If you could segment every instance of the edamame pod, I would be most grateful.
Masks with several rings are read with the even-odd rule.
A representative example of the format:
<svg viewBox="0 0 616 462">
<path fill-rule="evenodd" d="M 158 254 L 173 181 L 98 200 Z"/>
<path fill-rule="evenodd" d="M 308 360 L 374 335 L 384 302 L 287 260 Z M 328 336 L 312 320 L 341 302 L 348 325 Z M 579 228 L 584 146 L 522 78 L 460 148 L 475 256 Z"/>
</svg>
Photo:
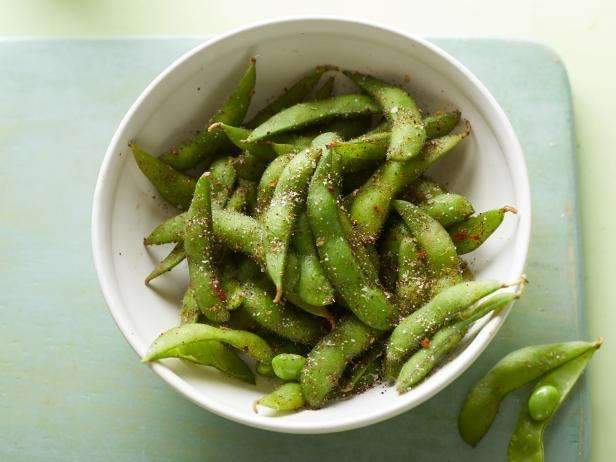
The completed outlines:
<svg viewBox="0 0 616 462">
<path fill-rule="evenodd" d="M 256 282 L 247 281 L 242 284 L 244 299 L 241 310 L 246 312 L 256 323 L 268 330 L 280 336 L 301 344 L 314 345 L 325 332 L 322 321 L 306 313 L 292 308 L 282 303 L 276 303 L 266 289 Z"/>
<path fill-rule="evenodd" d="M 182 303 L 180 313 L 180 325 L 186 324 L 199 322 L 199 315 L 200 311 L 198 307 L 191 287 L 189 286 L 186 291 L 182 299 Z"/>
<path fill-rule="evenodd" d="M 361 393 L 374 386 L 380 379 L 382 368 L 382 358 L 384 353 L 382 344 L 376 344 L 353 363 L 348 374 L 344 373 L 346 377 L 342 379 L 339 388 L 340 392 L 345 396 Z"/>
<path fill-rule="evenodd" d="M 438 112 L 425 117 L 423 121 L 425 127 L 427 139 L 437 138 L 449 134 L 456 126 L 459 122 L 461 117 L 461 113 L 458 109 L 453 111 L 445 112 Z"/>
<path fill-rule="evenodd" d="M 427 347 L 423 347 L 411 356 L 401 369 L 396 382 L 396 388 L 401 395 L 424 379 L 444 357 L 457 347 L 468 331 L 468 326 L 490 312 L 500 310 L 519 297 L 520 293 L 505 292 L 500 294 L 496 294 L 481 302 L 478 306 L 472 307 L 468 314 L 462 315 L 463 319 L 438 331 L 429 341 Z"/>
<path fill-rule="evenodd" d="M 209 168 L 210 176 L 212 199 L 212 205 L 221 208 L 225 207 L 228 200 L 233 191 L 237 178 L 237 173 L 233 164 L 233 158 L 226 156 L 213 162 Z"/>
<path fill-rule="evenodd" d="M 176 242 L 182 242 L 186 218 L 186 213 L 182 213 L 168 219 L 154 229 L 144 240 L 144 245 L 159 245 Z"/>
<path fill-rule="evenodd" d="M 313 101 L 317 101 L 325 99 L 332 98 L 335 81 L 335 77 L 331 76 L 326 80 L 324 84 L 319 87 L 315 92 L 312 99 Z"/>
<path fill-rule="evenodd" d="M 494 292 L 503 286 L 500 282 L 487 280 L 464 282 L 448 288 L 436 295 L 433 299 L 418 310 L 400 321 L 393 331 L 386 344 L 385 369 L 385 378 L 391 382 L 395 380 L 405 359 L 420 348 L 422 340 L 432 335 L 441 328 L 451 323 L 455 314 L 465 309 L 482 298 Z"/>
<path fill-rule="evenodd" d="M 252 142 L 264 139 L 280 133 L 296 130 L 334 118 L 346 118 L 369 114 L 379 113 L 379 108 L 376 102 L 370 97 L 359 94 L 350 94 L 333 97 L 324 100 L 297 104 L 279 112 L 255 128 L 246 141 Z"/>
<path fill-rule="evenodd" d="M 350 309 L 364 322 L 373 328 L 385 330 L 389 328 L 397 317 L 395 306 L 390 302 L 389 297 L 376 280 L 368 278 L 354 254 L 345 234 L 340 218 L 335 189 L 338 182 L 338 171 L 333 165 L 332 153 L 325 150 L 310 184 L 307 202 L 307 213 L 322 265 L 330 281 Z"/>
<path fill-rule="evenodd" d="M 462 195 L 449 193 L 445 193 L 433 197 L 433 198 L 419 204 L 420 208 L 426 212 L 430 216 L 439 222 L 444 228 L 460 222 L 466 219 L 473 214 L 474 210 L 472 205 L 468 199 Z"/>
<path fill-rule="evenodd" d="M 258 404 L 278 411 L 291 411 L 298 410 L 304 407 L 305 403 L 300 384 L 294 382 L 290 382 L 282 385 L 269 394 L 264 396 L 256 402 L 254 408 L 256 413 Z"/>
<path fill-rule="evenodd" d="M 317 84 L 323 73 L 330 68 L 326 66 L 317 66 L 314 70 L 287 89 L 279 97 L 275 99 L 262 109 L 248 122 L 245 125 L 250 128 L 258 126 L 279 112 L 302 101 L 313 89 Z"/>
<path fill-rule="evenodd" d="M 299 278 L 297 286 L 297 293 L 302 300 L 309 304 L 319 306 L 325 306 L 331 304 L 334 300 L 334 290 L 326 276 L 318 256 L 309 222 L 305 213 L 301 213 L 297 221 L 295 233 L 293 237 L 293 246 L 299 258 Z"/>
<path fill-rule="evenodd" d="M 391 132 L 387 155 L 388 160 L 402 161 L 411 159 L 420 152 L 426 139 L 426 132 L 421 114 L 414 100 L 402 89 L 388 84 L 373 77 L 355 72 L 344 71 L 345 75 L 352 79 L 360 88 L 372 96 L 381 106 L 384 114 L 391 124 Z"/>
<path fill-rule="evenodd" d="M 389 213 L 392 199 L 398 195 L 407 185 L 453 148 L 468 135 L 468 131 L 464 133 L 451 135 L 426 142 L 421 152 L 414 158 L 403 162 L 389 161 L 382 165 L 355 194 L 350 213 L 351 218 L 363 236 L 365 242 L 373 242 L 377 237 Z"/>
<path fill-rule="evenodd" d="M 197 304 L 202 313 L 209 319 L 216 322 L 223 322 L 228 320 L 229 316 L 224 303 L 226 299 L 218 273 L 214 264 L 214 238 L 212 230 L 212 215 L 211 204 L 212 194 L 210 182 L 210 173 L 205 173 L 198 181 L 190 208 L 187 213 L 186 224 L 184 231 L 184 245 L 188 262 L 190 282 Z"/>
<path fill-rule="evenodd" d="M 394 207 L 400 215 L 411 232 L 425 255 L 427 268 L 429 272 L 429 276 L 433 278 L 433 285 L 430 290 L 431 294 L 435 295 L 443 289 L 462 281 L 461 261 L 457 255 L 455 246 L 446 230 L 433 218 L 418 207 L 407 201 L 395 200 Z"/>
<path fill-rule="evenodd" d="M 266 268 L 270 277 L 276 286 L 276 294 L 274 300 L 277 304 L 281 300 L 283 292 L 283 279 L 289 242 L 299 211 L 303 207 L 309 182 L 315 169 L 321 153 L 321 149 L 308 149 L 299 153 L 290 161 L 281 174 L 277 184 L 270 204 L 264 216 L 263 220 L 266 230 L 265 252 Z"/>
<path fill-rule="evenodd" d="M 544 457 L 543 434 L 553 415 L 570 394 L 575 384 L 584 371 L 592 356 L 601 343 L 597 341 L 595 347 L 555 369 L 549 373 L 538 382 L 535 390 L 548 386 L 556 390 L 558 398 L 549 417 L 539 421 L 535 420 L 530 414 L 528 406 L 522 405 L 516 426 L 511 438 L 508 449 L 508 462 L 543 462 Z"/>
<path fill-rule="evenodd" d="M 462 255 L 473 251 L 486 241 L 499 226 L 502 222 L 506 212 L 518 213 L 516 209 L 510 206 L 506 206 L 499 209 L 490 210 L 471 217 L 448 228 L 451 238 L 456 247 L 458 255 Z"/>
<path fill-rule="evenodd" d="M 158 159 L 152 156 L 139 147 L 136 143 L 132 142 L 128 144 L 133 153 L 136 162 L 139 168 L 157 190 L 163 199 L 172 205 L 182 210 L 186 210 L 190 206 L 196 183 L 194 179 L 177 171 L 172 167 L 162 162 Z"/>
<path fill-rule="evenodd" d="M 334 390 L 348 363 L 354 358 L 367 350 L 382 333 L 375 329 L 371 328 L 352 315 L 347 315 L 337 323 L 336 328 L 324 337 L 319 342 L 308 355 L 306 364 L 301 372 L 300 379 L 301 388 L 305 399 L 308 405 L 313 408 L 319 408 L 324 404 L 329 394 Z"/>
<path fill-rule="evenodd" d="M 399 267 L 399 251 L 402 238 L 411 234 L 405 224 L 397 217 L 392 217 L 390 226 L 386 227 L 386 231 L 382 240 L 380 248 L 381 262 L 380 266 L 382 270 L 381 273 L 383 282 L 386 288 L 392 292 L 396 289 L 396 285 L 398 277 Z"/>
<path fill-rule="evenodd" d="M 301 370 L 304 366 L 306 362 L 306 357 L 296 354 L 281 353 L 275 356 L 272 360 L 272 367 L 276 376 L 285 381 L 295 381 L 299 380 Z"/>
<path fill-rule="evenodd" d="M 152 280 L 161 275 L 169 271 L 183 261 L 186 256 L 183 243 L 178 243 L 172 250 L 154 269 L 150 274 L 146 277 L 145 282 L 147 284 Z"/>
<path fill-rule="evenodd" d="M 214 340 L 228 344 L 237 349 L 245 352 L 259 363 L 269 366 L 273 357 L 271 349 L 267 343 L 260 337 L 250 332 L 225 328 L 219 328 L 204 324 L 185 324 L 171 329 L 160 335 L 152 344 L 142 360 L 144 362 L 176 357 L 178 352 L 191 345 Z"/>
<path fill-rule="evenodd" d="M 285 154 L 287 155 L 282 155 L 271 162 L 262 175 L 257 188 L 257 202 L 256 217 L 258 218 L 263 215 L 269 206 L 270 203 L 280 176 L 285 168 L 294 156 L 293 154 Z"/>
<path fill-rule="evenodd" d="M 225 207 L 228 210 L 241 213 L 245 213 L 256 200 L 256 183 L 248 180 L 240 179 L 239 183 L 235 190 L 229 198 Z"/>
<path fill-rule="evenodd" d="M 470 445 L 475 446 L 487 432 L 498 411 L 501 401 L 512 391 L 540 377 L 546 373 L 587 352 L 596 349 L 600 343 L 592 342 L 575 341 L 571 342 L 531 346 L 512 352 L 499 361 L 470 391 L 466 398 L 459 416 L 458 427 L 462 439 Z"/>
<path fill-rule="evenodd" d="M 402 316 L 406 316 L 415 311 L 426 303 L 430 299 L 431 281 L 427 273 L 427 269 L 425 263 L 421 257 L 421 253 L 416 240 L 413 236 L 401 236 L 398 249 L 397 278 L 395 289 L 396 299 Z"/>
<path fill-rule="evenodd" d="M 210 161 L 224 149 L 228 144 L 226 137 L 222 130 L 208 131 L 208 127 L 216 122 L 220 122 L 231 125 L 239 125 L 245 116 L 253 94 L 256 78 L 255 60 L 251 59 L 250 65 L 232 93 L 218 111 L 209 121 L 201 132 L 193 139 L 173 148 L 161 156 L 160 160 L 180 171 L 184 171 L 194 167 L 204 161 Z"/>
</svg>

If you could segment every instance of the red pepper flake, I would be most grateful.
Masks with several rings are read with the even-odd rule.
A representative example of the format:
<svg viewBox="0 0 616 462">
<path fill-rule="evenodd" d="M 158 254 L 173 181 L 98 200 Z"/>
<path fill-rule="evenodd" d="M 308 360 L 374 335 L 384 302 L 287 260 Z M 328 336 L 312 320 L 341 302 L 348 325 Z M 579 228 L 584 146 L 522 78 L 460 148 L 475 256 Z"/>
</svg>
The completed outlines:
<svg viewBox="0 0 616 462">
<path fill-rule="evenodd" d="M 430 344 L 430 342 L 429 338 L 425 337 L 421 342 L 421 347 L 425 349 L 429 348 Z"/>
<path fill-rule="evenodd" d="M 170 149 L 170 153 L 177 156 L 179 153 L 179 151 L 177 147 L 176 146 L 172 146 Z"/>
<path fill-rule="evenodd" d="M 468 235 L 468 233 L 466 230 L 463 230 L 453 233 L 452 236 L 451 236 L 454 241 L 461 241 L 467 239 Z"/>
<path fill-rule="evenodd" d="M 427 253 L 423 250 L 421 250 L 416 252 L 416 256 L 419 258 L 425 258 L 427 257 Z"/>
<path fill-rule="evenodd" d="M 478 241 L 482 238 L 478 235 L 472 235 L 468 237 L 469 240 Z"/>
<path fill-rule="evenodd" d="M 223 289 L 222 289 L 220 281 L 218 279 L 214 279 L 212 283 L 213 288 L 217 295 L 221 301 L 225 301 L 226 299 L 226 295 Z"/>
</svg>

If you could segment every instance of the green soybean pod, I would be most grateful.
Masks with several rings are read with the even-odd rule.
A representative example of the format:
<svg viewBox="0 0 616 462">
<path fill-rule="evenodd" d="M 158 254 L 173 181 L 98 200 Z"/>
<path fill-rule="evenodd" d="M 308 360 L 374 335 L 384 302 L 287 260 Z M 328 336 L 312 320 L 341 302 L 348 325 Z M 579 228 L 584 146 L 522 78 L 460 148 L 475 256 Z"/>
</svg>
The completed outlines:
<svg viewBox="0 0 616 462">
<path fill-rule="evenodd" d="M 296 354 L 283 353 L 275 356 L 272 360 L 272 367 L 276 376 L 285 381 L 295 381 L 299 380 L 300 373 L 306 362 L 306 357 Z"/>
<path fill-rule="evenodd" d="M 548 372 L 589 351 L 596 349 L 599 343 L 595 342 L 574 341 L 570 342 L 530 346 L 510 353 L 498 362 L 470 391 L 466 398 L 458 418 L 458 427 L 462 439 L 470 445 L 475 446 L 487 432 L 498 411 L 501 402 L 510 392 L 523 386 Z"/>
<path fill-rule="evenodd" d="M 146 277 L 145 282 L 147 285 L 152 280 L 165 273 L 171 270 L 185 259 L 186 255 L 183 243 L 177 243 L 174 247 L 170 253 L 158 264 L 150 274 Z"/>
<path fill-rule="evenodd" d="M 468 135 L 468 131 L 464 133 L 450 135 L 427 142 L 422 150 L 416 157 L 403 162 L 389 161 L 376 170 L 370 178 L 357 192 L 354 197 L 350 213 L 351 218 L 363 236 L 365 242 L 373 242 L 377 237 L 389 213 L 392 199 L 398 195 L 408 184 L 414 180 L 429 167 L 451 150 L 463 139 Z"/>
<path fill-rule="evenodd" d="M 265 231 L 262 225 L 253 218 L 243 214 L 229 210 L 217 209 L 212 210 L 212 219 L 213 231 L 215 238 L 223 243 L 232 250 L 245 254 L 260 264 L 264 264 L 264 251 Z"/>
<path fill-rule="evenodd" d="M 301 409 L 305 406 L 305 401 L 302 392 L 301 386 L 297 383 L 293 382 L 289 382 L 282 385 L 269 394 L 264 396 L 255 402 L 254 409 L 257 413 L 257 406 L 260 405 L 279 411 L 293 411 Z"/>
<path fill-rule="evenodd" d="M 595 347 L 555 369 L 539 380 L 535 390 L 548 386 L 556 389 L 558 399 L 550 416 L 540 421 L 534 420 L 530 413 L 528 406 L 521 406 L 519 417 L 508 447 L 508 461 L 513 462 L 542 462 L 544 458 L 543 434 L 550 422 L 553 415 L 570 394 L 575 384 L 584 371 L 592 356 L 600 344 L 600 340 Z"/>
<path fill-rule="evenodd" d="M 266 247 L 265 251 L 266 269 L 276 288 L 275 302 L 277 303 L 281 300 L 283 292 L 283 278 L 290 239 L 299 213 L 304 204 L 309 183 L 321 154 L 321 149 L 307 149 L 296 155 L 287 165 L 281 173 L 269 206 L 262 220 L 266 229 Z"/>
<path fill-rule="evenodd" d="M 322 265 L 330 281 L 345 303 L 361 320 L 373 328 L 385 330 L 389 328 L 397 317 L 396 307 L 390 302 L 389 297 L 379 284 L 378 280 L 367 277 L 361 264 L 357 259 L 347 238 L 341 221 L 335 191 L 338 180 L 338 171 L 334 166 L 331 152 L 325 150 L 310 184 L 307 202 L 307 213 Z"/>
<path fill-rule="evenodd" d="M 462 195 L 450 193 L 445 193 L 433 197 L 433 198 L 418 204 L 427 214 L 436 220 L 444 227 L 448 227 L 464 220 L 474 213 L 473 207 L 470 201 Z"/>
<path fill-rule="evenodd" d="M 250 332 L 225 328 L 220 328 L 204 324 L 192 323 L 175 327 L 161 334 L 152 344 L 141 361 L 145 362 L 176 357 L 177 352 L 191 345 L 214 340 L 227 344 L 241 351 L 245 352 L 259 363 L 270 366 L 273 356 L 272 351 L 268 344 L 260 337 Z"/>
<path fill-rule="evenodd" d="M 424 379 L 444 357 L 457 347 L 467 333 L 469 325 L 492 311 L 499 311 L 520 296 L 520 292 L 505 292 L 493 295 L 486 300 L 481 302 L 476 306 L 471 307 L 470 311 L 459 321 L 438 331 L 430 340 L 427 346 L 420 349 L 410 357 L 401 369 L 396 382 L 396 388 L 400 394 L 405 393 L 412 387 Z"/>
<path fill-rule="evenodd" d="M 425 117 L 423 121 L 425 127 L 427 139 L 431 139 L 447 135 L 454 129 L 461 119 L 461 113 L 458 109 L 453 111 L 443 112 L 438 112 Z"/>
<path fill-rule="evenodd" d="M 347 94 L 330 98 L 323 100 L 297 104 L 279 112 L 255 128 L 246 141 L 251 142 L 269 138 L 274 135 L 300 129 L 312 125 L 336 118 L 350 118 L 379 112 L 379 107 L 373 99 L 365 95 L 357 94 Z"/>
<path fill-rule="evenodd" d="M 490 210 L 470 217 L 463 221 L 455 224 L 447 229 L 456 247 L 458 255 L 462 255 L 473 251 L 486 241 L 501 224 L 507 212 L 517 213 L 516 209 L 510 206 L 506 206 L 499 209 Z"/>
<path fill-rule="evenodd" d="M 172 167 L 164 163 L 147 153 L 135 143 L 132 142 L 128 144 L 133 153 L 136 162 L 141 171 L 148 179 L 160 194 L 162 198 L 172 205 L 182 210 L 186 210 L 190 205 L 196 184 L 196 181 L 192 178 L 179 172 Z"/>
<path fill-rule="evenodd" d="M 360 393 L 367 390 L 375 385 L 381 379 L 382 363 L 382 358 L 384 353 L 382 344 L 377 343 L 372 348 L 362 355 L 351 365 L 350 369 L 340 382 L 339 389 L 343 396 L 348 396 Z"/>
<path fill-rule="evenodd" d="M 375 248 L 372 244 L 364 244 L 361 239 L 345 211 L 340 208 L 338 214 L 340 223 L 344 236 L 349 244 L 356 259 L 366 277 L 370 280 L 375 281 L 379 281 L 379 270 L 380 260 Z"/>
<path fill-rule="evenodd" d="M 420 348 L 423 340 L 430 337 L 441 328 L 452 322 L 456 313 L 464 310 L 477 301 L 504 286 L 500 282 L 487 280 L 488 281 L 473 281 L 460 283 L 446 289 L 435 296 L 432 300 L 416 311 L 401 320 L 391 334 L 386 344 L 385 368 L 385 378 L 391 382 L 395 380 L 405 359 Z"/>
<path fill-rule="evenodd" d="M 363 90 L 372 96 L 381 106 L 384 114 L 391 124 L 391 132 L 387 155 L 387 159 L 401 161 L 411 159 L 419 153 L 426 139 L 426 131 L 421 114 L 414 100 L 402 89 L 388 84 L 373 77 L 355 72 L 343 72 L 350 78 Z"/>
<path fill-rule="evenodd" d="M 325 66 L 319 66 L 304 77 L 299 80 L 287 89 L 277 98 L 272 101 L 262 109 L 249 121 L 245 125 L 250 128 L 257 127 L 274 115 L 285 109 L 302 101 L 314 89 L 321 77 L 329 68 Z"/>
<path fill-rule="evenodd" d="M 217 123 L 209 127 L 210 131 L 221 129 L 232 143 L 243 151 L 249 152 L 251 154 L 260 161 L 270 161 L 277 157 L 276 153 L 273 151 L 271 142 L 258 142 L 250 143 L 243 141 L 250 135 L 251 130 L 244 128 L 221 123 Z"/>
<path fill-rule="evenodd" d="M 212 229 L 212 210 L 211 206 L 212 194 L 210 180 L 210 174 L 206 173 L 198 180 L 192 203 L 188 211 L 184 233 L 184 245 L 188 262 L 190 281 L 198 307 L 206 317 L 212 321 L 221 322 L 228 320 L 229 316 L 224 303 L 226 298 L 221 286 L 221 281 L 214 263 L 214 237 Z"/>
<path fill-rule="evenodd" d="M 391 224 L 387 225 L 385 229 L 384 236 L 380 244 L 381 272 L 381 277 L 386 288 L 393 292 L 396 288 L 396 284 L 398 277 L 398 270 L 400 244 L 404 236 L 409 236 L 410 232 L 404 223 L 396 216 L 389 220 Z"/>
<path fill-rule="evenodd" d="M 371 328 L 352 315 L 347 315 L 338 322 L 335 328 L 320 341 L 307 356 L 307 361 L 300 374 L 300 382 L 302 391 L 307 404 L 314 409 L 322 406 L 330 394 L 336 387 L 346 367 L 350 361 L 368 349 L 382 333 L 375 329 Z"/>
<path fill-rule="evenodd" d="M 390 137 L 388 132 L 360 136 L 360 137 L 346 141 L 335 141 L 330 144 L 330 149 L 338 155 L 340 159 L 340 166 L 345 174 L 355 173 L 373 167 L 384 160 L 386 151 Z"/>
<path fill-rule="evenodd" d="M 444 187 L 427 177 L 422 175 L 411 183 L 403 194 L 403 198 L 411 202 L 418 203 L 427 202 L 438 196 L 439 196 L 448 192 Z"/>
<path fill-rule="evenodd" d="M 256 198 L 256 183 L 252 181 L 246 180 L 240 178 L 238 185 L 227 201 L 225 209 L 241 213 L 245 213 L 249 208 L 251 204 L 255 202 Z"/>
<path fill-rule="evenodd" d="M 198 323 L 200 311 L 197 305 L 192 288 L 189 286 L 186 291 L 182 299 L 181 305 L 180 316 L 180 324 Z"/>
<path fill-rule="evenodd" d="M 415 311 L 426 303 L 430 298 L 431 281 L 427 273 L 427 269 L 425 263 L 420 256 L 421 253 L 415 238 L 412 236 L 402 236 L 400 240 L 398 250 L 397 273 L 397 279 L 395 287 L 395 291 L 397 302 L 402 316 L 406 316 Z"/>
<path fill-rule="evenodd" d="M 434 284 L 430 292 L 434 295 L 443 289 L 462 281 L 461 261 L 457 255 L 455 246 L 446 230 L 442 227 L 438 221 L 431 217 L 418 207 L 407 201 L 395 200 L 394 207 L 400 215 L 426 255 L 426 263 L 430 276 L 434 278 Z"/>
<path fill-rule="evenodd" d="M 294 154 L 290 154 L 282 155 L 271 162 L 264 172 L 259 182 L 257 189 L 257 202 L 256 217 L 258 218 L 263 215 L 269 206 L 270 203 L 280 176 L 285 168 L 294 156 Z"/>
<path fill-rule="evenodd" d="M 240 309 L 248 314 L 251 319 L 264 328 L 282 337 L 297 343 L 308 345 L 314 345 L 325 332 L 324 324 L 320 319 L 302 311 L 297 310 L 283 303 L 275 303 L 267 289 L 261 284 L 251 281 L 245 281 L 242 285 L 244 300 Z"/>
<path fill-rule="evenodd" d="M 217 207 L 224 207 L 226 203 L 233 191 L 237 178 L 237 173 L 233 164 L 233 158 L 227 156 L 214 160 L 209 169 L 212 194 L 212 204 Z"/>
<path fill-rule="evenodd" d="M 166 220 L 155 228 L 144 240 L 144 245 L 159 245 L 183 241 L 183 236 L 186 218 L 186 213 L 182 213 Z"/>
<path fill-rule="evenodd" d="M 313 235 L 305 212 L 300 214 L 296 224 L 296 229 L 293 238 L 293 246 L 299 258 L 299 277 L 297 287 L 297 293 L 302 300 L 309 304 L 319 306 L 325 306 L 331 304 L 334 300 L 334 290 L 327 278 L 319 259 Z"/>
<path fill-rule="evenodd" d="M 247 70 L 223 105 L 209 121 L 201 132 L 193 139 L 173 148 L 161 156 L 160 160 L 180 171 L 184 171 L 192 168 L 205 161 L 211 161 L 223 150 L 228 147 L 228 142 L 222 130 L 208 131 L 208 127 L 216 122 L 220 122 L 231 125 L 239 125 L 245 116 L 253 94 L 256 80 L 256 73 L 255 60 L 251 58 L 251 62 Z"/>
</svg>

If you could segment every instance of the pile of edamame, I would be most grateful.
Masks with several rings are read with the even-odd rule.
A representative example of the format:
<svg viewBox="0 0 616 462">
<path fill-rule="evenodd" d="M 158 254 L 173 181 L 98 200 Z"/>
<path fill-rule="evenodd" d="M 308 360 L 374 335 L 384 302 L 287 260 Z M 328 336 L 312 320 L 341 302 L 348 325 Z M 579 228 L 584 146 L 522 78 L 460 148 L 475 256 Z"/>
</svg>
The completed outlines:
<svg viewBox="0 0 616 462">
<path fill-rule="evenodd" d="M 134 142 L 130 143 L 137 165 L 167 202 L 180 213 L 156 227 L 145 239 L 145 245 L 175 244 L 172 250 L 145 279 L 148 284 L 187 259 L 189 284 L 181 303 L 180 324 L 156 339 L 142 361 L 176 358 L 215 368 L 238 380 L 255 383 L 255 373 L 280 378 L 281 385 L 254 405 L 281 411 L 321 408 L 328 402 L 357 394 L 382 381 L 394 383 L 401 394 L 420 383 L 459 345 L 477 319 L 502 309 L 521 294 L 521 284 L 488 280 L 476 281 L 461 257 L 484 243 L 514 208 L 506 206 L 477 214 L 467 197 L 450 192 L 424 175 L 425 171 L 450 152 L 470 134 L 469 123 L 460 123 L 460 111 L 424 114 L 406 90 L 370 76 L 326 66 L 313 69 L 249 119 L 245 119 L 256 84 L 256 60 L 252 60 L 230 96 L 198 135 L 155 158 Z M 334 95 L 335 78 L 350 79 L 357 87 L 354 93 Z"/>
</svg>

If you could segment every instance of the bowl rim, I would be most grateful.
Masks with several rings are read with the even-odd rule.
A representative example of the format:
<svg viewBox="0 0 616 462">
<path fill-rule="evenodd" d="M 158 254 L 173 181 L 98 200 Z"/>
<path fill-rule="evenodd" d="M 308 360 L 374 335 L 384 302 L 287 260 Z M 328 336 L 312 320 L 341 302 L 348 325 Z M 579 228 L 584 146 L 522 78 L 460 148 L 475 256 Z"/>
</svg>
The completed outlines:
<svg viewBox="0 0 616 462">
<path fill-rule="evenodd" d="M 168 66 L 148 84 L 123 117 L 110 142 L 99 170 L 93 198 L 91 229 L 92 251 L 95 268 L 104 299 L 119 329 L 136 353 L 141 357 L 145 352 L 142 343 L 132 330 L 128 319 L 122 314 L 124 310 L 113 271 L 113 259 L 108 247 L 99 244 L 112 241 L 109 235 L 110 227 L 106 219 L 110 217 L 114 200 L 105 200 L 110 193 L 108 189 L 107 175 L 115 162 L 119 162 L 114 155 L 129 123 L 153 90 L 170 74 L 183 63 L 202 50 L 236 35 L 256 29 L 290 23 L 329 22 L 333 24 L 340 23 L 362 26 L 397 35 L 437 55 L 464 75 L 485 100 L 498 119 L 500 138 L 504 138 L 512 155 L 506 156 L 508 161 L 512 158 L 518 163 L 512 179 L 518 207 L 524 211 L 519 217 L 516 229 L 516 247 L 511 267 L 514 274 L 521 276 L 525 267 L 530 241 L 531 219 L 531 196 L 526 161 L 520 144 L 508 118 L 497 101 L 479 79 L 462 64 L 435 44 L 394 27 L 367 20 L 325 15 L 298 15 L 258 21 L 214 36 L 189 50 Z M 257 428 L 286 433 L 307 434 L 330 433 L 354 429 L 380 422 L 400 414 L 426 401 L 449 385 L 471 366 L 489 344 L 508 315 L 510 307 L 486 321 L 476 336 L 450 364 L 457 363 L 449 369 L 448 373 L 433 377 L 432 385 L 413 399 L 401 400 L 399 406 L 383 411 L 376 409 L 343 418 L 317 422 L 291 422 L 250 413 L 244 413 L 221 404 L 214 399 L 201 394 L 191 385 L 161 363 L 149 363 L 150 367 L 168 384 L 191 401 L 209 411 L 233 421 Z"/>
</svg>

